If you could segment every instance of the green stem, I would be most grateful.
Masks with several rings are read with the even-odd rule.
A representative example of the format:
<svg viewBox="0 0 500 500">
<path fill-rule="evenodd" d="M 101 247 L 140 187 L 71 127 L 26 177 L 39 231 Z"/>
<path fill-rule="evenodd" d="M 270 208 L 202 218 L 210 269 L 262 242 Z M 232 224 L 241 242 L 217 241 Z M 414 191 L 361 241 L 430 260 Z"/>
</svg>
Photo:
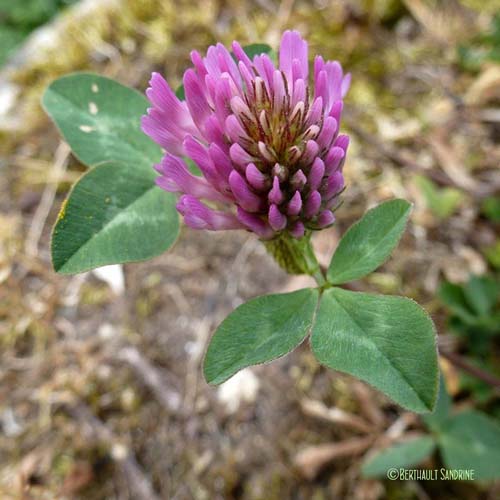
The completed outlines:
<svg viewBox="0 0 500 500">
<path fill-rule="evenodd" d="M 290 274 L 307 274 L 313 276 L 320 287 L 326 284 L 325 276 L 320 267 L 313 250 L 310 239 L 311 234 L 307 234 L 302 239 L 297 240 L 287 235 L 282 235 L 272 240 L 263 242 L 269 252 L 275 259 L 278 264 Z"/>
<path fill-rule="evenodd" d="M 317 271 L 313 274 L 312 275 L 316 281 L 319 287 L 320 286 L 321 287 L 326 284 L 326 281 L 323 273 L 319 267 L 318 267 Z"/>
</svg>

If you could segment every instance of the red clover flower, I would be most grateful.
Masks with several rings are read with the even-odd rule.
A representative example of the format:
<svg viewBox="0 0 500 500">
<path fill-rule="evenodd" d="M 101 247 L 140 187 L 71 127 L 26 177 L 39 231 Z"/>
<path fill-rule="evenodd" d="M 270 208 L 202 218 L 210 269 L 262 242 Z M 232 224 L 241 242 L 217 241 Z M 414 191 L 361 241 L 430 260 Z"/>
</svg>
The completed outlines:
<svg viewBox="0 0 500 500">
<path fill-rule="evenodd" d="M 350 74 L 345 75 L 338 61 L 325 61 L 318 55 L 314 61 L 314 87 L 309 85 L 308 45 L 296 31 L 286 31 L 281 39 L 278 70 L 268 54 L 257 55 L 251 60 L 237 42 L 232 43 L 233 56 L 221 43 L 210 47 L 205 58 L 193 50 L 191 57 L 194 67 L 186 71 L 183 79 L 186 101 L 179 100 L 161 74 L 153 73 L 147 93 L 152 106 L 142 121 L 142 129 L 166 151 L 161 163 L 155 166 L 159 174 L 157 184 L 166 191 L 183 193 L 176 207 L 191 228 L 211 230 L 244 229 L 252 231 L 265 241 L 287 233 L 299 240 L 307 231 L 325 228 L 335 222 L 333 213 L 344 184 L 342 169 L 350 137 L 338 133 L 344 98 L 350 83 Z M 187 157 L 194 162 L 204 176 L 193 176 L 185 161 Z"/>
</svg>

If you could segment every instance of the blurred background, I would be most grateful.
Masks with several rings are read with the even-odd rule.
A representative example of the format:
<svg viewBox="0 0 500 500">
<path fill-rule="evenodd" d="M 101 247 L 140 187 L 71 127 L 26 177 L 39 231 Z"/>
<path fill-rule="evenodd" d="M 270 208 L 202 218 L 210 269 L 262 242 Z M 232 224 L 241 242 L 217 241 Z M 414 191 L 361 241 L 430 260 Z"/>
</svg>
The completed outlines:
<svg viewBox="0 0 500 500">
<path fill-rule="evenodd" d="M 310 51 L 338 61 L 354 75 L 342 129 L 352 136 L 346 168 L 347 186 L 335 227 L 317 235 L 314 243 L 323 263 L 327 262 L 340 236 L 366 209 L 385 199 L 402 196 L 415 204 L 408 231 L 390 261 L 354 289 L 408 295 L 422 304 L 437 322 L 442 371 L 457 408 L 476 408 L 498 421 L 500 417 L 500 317 L 498 300 L 500 257 L 500 5 L 498 0 L 429 1 L 423 0 L 79 0 L 0 0 L 0 499 L 7 499 L 343 499 L 499 499 L 500 484 L 492 482 L 393 481 L 363 478 L 359 468 L 366 456 L 398 439 L 426 432 L 420 418 L 404 411 L 362 383 L 319 366 L 306 345 L 276 362 L 242 372 L 219 388 L 207 387 L 199 369 L 209 334 L 234 307 L 257 294 L 297 289 L 309 283 L 307 278 L 286 276 L 254 237 L 243 232 L 211 233 L 184 229 L 172 251 L 149 262 L 111 267 L 71 277 L 55 275 L 50 265 L 50 230 L 69 187 L 84 171 L 40 108 L 40 97 L 47 84 L 64 73 L 85 69 L 109 76 L 143 91 L 153 70 L 162 72 L 174 87 L 179 83 L 193 48 L 202 52 L 215 41 L 266 42 L 275 47 L 284 28 L 298 29 L 309 41 Z M 437 453 L 423 464 L 432 468 L 442 466 Z"/>
</svg>

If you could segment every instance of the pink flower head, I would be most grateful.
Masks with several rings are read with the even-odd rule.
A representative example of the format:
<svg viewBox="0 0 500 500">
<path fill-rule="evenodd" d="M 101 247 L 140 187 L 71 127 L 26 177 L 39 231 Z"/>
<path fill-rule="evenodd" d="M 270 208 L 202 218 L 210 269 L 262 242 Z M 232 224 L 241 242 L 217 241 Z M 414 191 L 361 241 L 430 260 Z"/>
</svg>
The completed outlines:
<svg viewBox="0 0 500 500">
<path fill-rule="evenodd" d="M 191 57 L 194 67 L 186 71 L 183 78 L 186 100 L 180 101 L 161 75 L 154 73 L 146 93 L 152 105 L 142 122 L 142 130 L 167 151 L 162 162 L 155 166 L 160 175 L 156 183 L 166 191 L 182 193 L 177 208 L 188 226 L 198 229 L 248 229 L 266 240 L 284 231 L 300 239 L 307 229 L 320 229 L 334 222 L 333 210 L 344 183 L 342 169 L 349 141 L 348 136 L 338 134 L 344 98 L 350 83 L 350 74 L 344 75 L 341 65 L 335 61 L 324 61 L 320 55 L 314 59 L 314 87 L 309 85 L 308 45 L 296 31 L 286 31 L 281 39 L 278 69 L 267 54 L 256 55 L 251 61 L 237 42 L 233 42 L 233 55 L 221 44 L 209 47 L 205 58 L 193 50 Z M 202 172 L 200 177 L 191 174 L 185 162 L 189 157 Z"/>
</svg>

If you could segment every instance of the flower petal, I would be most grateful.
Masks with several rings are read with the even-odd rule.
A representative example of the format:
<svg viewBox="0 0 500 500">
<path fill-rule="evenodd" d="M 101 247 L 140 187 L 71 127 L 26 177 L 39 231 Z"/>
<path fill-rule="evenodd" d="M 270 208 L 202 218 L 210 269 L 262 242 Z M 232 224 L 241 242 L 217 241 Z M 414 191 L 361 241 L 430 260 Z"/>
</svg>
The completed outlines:
<svg viewBox="0 0 500 500">
<path fill-rule="evenodd" d="M 307 182 L 307 178 L 303 172 L 303 171 L 299 169 L 295 173 L 292 177 L 290 181 L 290 185 L 296 190 L 300 190 L 304 187 Z"/>
<path fill-rule="evenodd" d="M 170 192 L 178 192 L 192 195 L 198 198 L 202 198 L 215 201 L 224 202 L 228 201 L 227 197 L 218 192 L 204 179 L 191 174 L 183 160 L 170 154 L 166 154 L 160 165 L 157 165 L 157 171 L 162 175 L 156 179 L 156 183 L 163 189 Z"/>
<path fill-rule="evenodd" d="M 316 141 L 321 149 L 329 149 L 332 143 L 337 132 L 338 128 L 337 120 L 331 116 L 327 116 L 323 123 L 322 128 L 316 140 Z"/>
<path fill-rule="evenodd" d="M 146 91 L 146 95 L 155 108 L 163 112 L 165 117 L 168 117 L 170 123 L 172 123 L 176 126 L 186 130 L 189 134 L 195 131 L 195 126 L 186 104 L 179 100 L 162 75 L 156 72 L 154 72 L 149 83 L 150 87 Z"/>
<path fill-rule="evenodd" d="M 319 147 L 317 143 L 313 140 L 309 140 L 306 142 L 306 146 L 304 151 L 301 157 L 301 161 L 303 165 L 308 165 L 313 162 L 317 155 L 319 151 Z"/>
<path fill-rule="evenodd" d="M 308 176 L 308 183 L 311 190 L 317 190 L 320 185 L 322 180 L 325 173 L 325 167 L 324 163 L 320 158 L 316 158 L 314 161 Z"/>
<path fill-rule="evenodd" d="M 323 191 L 324 199 L 329 200 L 342 190 L 344 186 L 344 177 L 340 171 L 336 171 L 329 176 L 326 181 L 326 185 Z"/>
<path fill-rule="evenodd" d="M 170 153 L 180 156 L 184 156 L 185 153 L 183 145 L 183 141 L 166 130 L 162 123 L 150 116 L 146 115 L 141 117 L 141 130 L 159 145 Z"/>
<path fill-rule="evenodd" d="M 306 42 L 297 31 L 291 31 L 287 30 L 283 34 L 280 45 L 279 52 L 279 69 L 284 72 L 289 82 L 293 82 L 292 68 L 294 59 L 297 59 L 301 68 L 301 77 L 306 81 L 308 77 L 308 47 Z"/>
<path fill-rule="evenodd" d="M 188 156 L 189 156 L 200 169 L 204 176 L 217 190 L 221 190 L 221 181 L 223 180 L 219 175 L 205 147 L 197 141 L 192 136 L 188 136 L 184 142 L 184 147 Z"/>
<path fill-rule="evenodd" d="M 239 142 L 243 139 L 249 139 L 247 134 L 237 117 L 233 114 L 230 114 L 225 121 L 225 127 L 226 133 L 233 142 Z"/>
<path fill-rule="evenodd" d="M 270 226 L 276 231 L 281 231 L 286 227 L 287 223 L 287 217 L 283 214 L 280 211 L 276 204 L 271 204 L 269 209 L 268 218 Z"/>
<path fill-rule="evenodd" d="M 304 213 L 307 218 L 311 218 L 312 216 L 316 215 L 319 210 L 321 203 L 321 196 L 319 192 L 315 190 L 310 193 L 305 203 Z"/>
<path fill-rule="evenodd" d="M 232 46 L 233 52 L 236 57 L 238 61 L 241 61 L 250 71 L 252 68 L 252 62 L 245 52 L 242 47 L 237 41 L 233 41 Z"/>
<path fill-rule="evenodd" d="M 229 177 L 229 185 L 238 205 L 249 212 L 259 212 L 263 210 L 264 206 L 263 199 L 253 192 L 252 192 L 244 178 L 237 171 L 233 170 Z"/>
<path fill-rule="evenodd" d="M 253 188 L 260 191 L 264 190 L 269 187 L 269 181 L 268 177 L 261 172 L 255 165 L 254 163 L 249 163 L 246 168 L 245 175 L 248 182 Z"/>
<path fill-rule="evenodd" d="M 283 75 L 279 70 L 275 70 L 273 74 L 273 104 L 274 112 L 278 114 L 281 110 L 284 104 L 285 98 L 285 88 L 283 79 Z"/>
<path fill-rule="evenodd" d="M 221 211 L 211 209 L 201 202 L 196 197 L 188 195 L 182 195 L 176 206 L 177 210 L 184 216 L 184 220 L 187 225 L 195 229 L 221 230 L 240 229 L 244 227 L 235 215 Z"/>
<path fill-rule="evenodd" d="M 274 64 L 267 54 L 262 54 L 254 57 L 253 63 L 264 83 L 268 93 L 271 93 L 272 84 L 273 80 L 273 74 L 275 70 Z"/>
<path fill-rule="evenodd" d="M 222 179 L 227 180 L 229 176 L 233 169 L 230 158 L 227 153 L 222 150 L 216 143 L 212 143 L 209 147 L 208 152 L 219 175 Z"/>
<path fill-rule="evenodd" d="M 184 75 L 183 81 L 185 90 L 186 100 L 190 113 L 197 127 L 203 135 L 205 130 L 205 122 L 211 113 L 211 111 L 205 95 L 205 86 L 200 83 L 200 80 L 194 70 L 188 69 Z"/>
<path fill-rule="evenodd" d="M 329 226 L 334 223 L 335 219 L 335 217 L 333 213 L 329 210 L 323 210 L 319 215 L 317 221 L 318 225 L 322 228 Z"/>
<path fill-rule="evenodd" d="M 290 228 L 290 233 L 294 238 L 299 239 L 303 237 L 305 233 L 305 228 L 304 224 L 300 221 L 296 221 L 294 225 Z"/>
<path fill-rule="evenodd" d="M 294 109 L 298 102 L 304 102 L 306 99 L 306 87 L 305 83 L 303 79 L 297 79 L 294 83 L 291 105 L 292 109 Z"/>
<path fill-rule="evenodd" d="M 284 197 L 284 196 L 280 188 L 280 184 L 279 179 L 276 175 L 273 179 L 273 184 L 272 188 L 269 192 L 268 194 L 268 198 L 269 202 L 275 204 L 279 204 L 283 201 Z"/>
<path fill-rule="evenodd" d="M 301 195 L 299 191 L 295 191 L 294 195 L 292 197 L 289 202 L 287 207 L 287 211 L 288 215 L 298 215 L 300 212 L 302 208 L 302 200 Z"/>
<path fill-rule="evenodd" d="M 237 206 L 237 217 L 239 221 L 256 234 L 263 239 L 269 239 L 273 237 L 274 233 L 273 229 L 260 217 L 252 213 L 247 212 L 242 208 Z"/>
<path fill-rule="evenodd" d="M 246 168 L 247 164 L 252 162 L 257 159 L 252 156 L 237 143 L 231 145 L 229 152 L 231 160 L 237 165 Z"/>
<path fill-rule="evenodd" d="M 319 95 L 313 102 L 309 109 L 305 119 L 305 122 L 307 126 L 317 123 L 320 119 L 323 113 L 323 98 Z"/>
<path fill-rule="evenodd" d="M 341 162 L 345 155 L 345 151 L 341 147 L 333 146 L 329 151 L 326 156 L 324 161 L 325 165 L 325 170 L 327 174 L 337 170 Z"/>
<path fill-rule="evenodd" d="M 344 98 L 348 91 L 350 87 L 351 81 L 351 73 L 347 73 L 342 80 L 341 87 L 341 97 Z"/>
<path fill-rule="evenodd" d="M 338 100 L 333 103 L 329 113 L 329 117 L 330 116 L 336 119 L 338 125 L 340 123 L 343 107 L 343 102 L 342 100 Z"/>
</svg>

